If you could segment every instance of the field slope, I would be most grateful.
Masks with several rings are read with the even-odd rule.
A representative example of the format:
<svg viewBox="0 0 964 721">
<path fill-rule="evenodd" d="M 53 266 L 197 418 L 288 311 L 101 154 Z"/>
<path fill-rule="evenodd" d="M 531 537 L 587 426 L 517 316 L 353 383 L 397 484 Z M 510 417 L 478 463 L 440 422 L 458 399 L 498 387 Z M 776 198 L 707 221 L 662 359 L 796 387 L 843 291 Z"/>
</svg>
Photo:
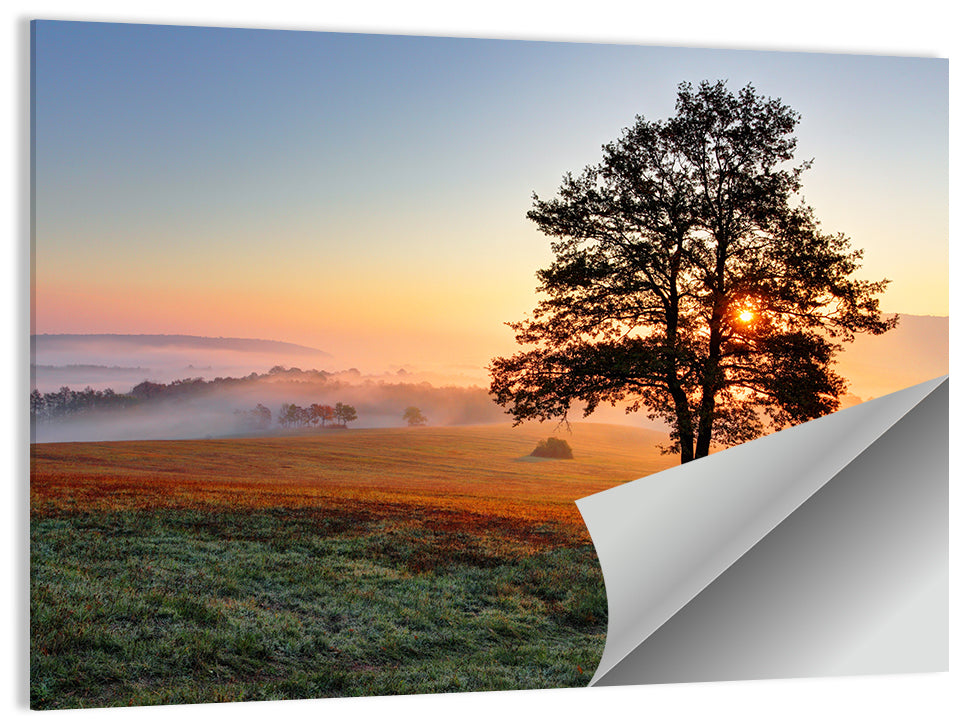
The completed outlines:
<svg viewBox="0 0 964 721">
<path fill-rule="evenodd" d="M 279 437 L 188 441 L 36 444 L 31 448 L 31 706 L 50 708 L 568 686 L 585 684 L 599 659 L 605 634 L 606 601 L 597 561 L 573 500 L 663 468 L 674 461 L 654 451 L 661 434 L 626 427 L 574 424 L 567 438 L 577 458 L 564 461 L 540 461 L 526 457 L 549 429 L 499 426 L 332 431 Z"/>
</svg>

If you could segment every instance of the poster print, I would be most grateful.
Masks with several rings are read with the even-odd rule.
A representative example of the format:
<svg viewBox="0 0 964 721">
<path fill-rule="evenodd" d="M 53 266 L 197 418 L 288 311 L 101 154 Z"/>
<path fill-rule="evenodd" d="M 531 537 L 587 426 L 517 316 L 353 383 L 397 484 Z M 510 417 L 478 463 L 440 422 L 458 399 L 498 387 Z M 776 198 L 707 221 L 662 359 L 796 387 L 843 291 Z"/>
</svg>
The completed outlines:
<svg viewBox="0 0 964 721">
<path fill-rule="evenodd" d="M 31 477 L 31 705 L 52 708 L 579 686 L 589 683 L 606 643 L 608 597 L 591 539 L 574 501 L 674 465 L 707 463 L 714 451 L 940 376 L 947 371 L 946 61 L 42 21 L 33 25 L 34 297 Z M 887 144 L 902 172 L 882 173 L 870 148 Z M 905 226 L 913 217 L 915 245 L 909 258 Z"/>
</svg>

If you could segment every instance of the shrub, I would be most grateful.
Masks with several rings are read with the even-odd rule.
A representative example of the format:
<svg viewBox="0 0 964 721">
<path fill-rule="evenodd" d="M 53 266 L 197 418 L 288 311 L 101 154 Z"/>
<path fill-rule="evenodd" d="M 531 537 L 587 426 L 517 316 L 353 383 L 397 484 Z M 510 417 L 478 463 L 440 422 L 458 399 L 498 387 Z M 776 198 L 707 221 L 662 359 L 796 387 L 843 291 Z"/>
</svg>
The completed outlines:
<svg viewBox="0 0 964 721">
<path fill-rule="evenodd" d="M 570 459 L 574 457 L 571 448 L 566 440 L 553 437 L 539 441 L 536 448 L 532 451 L 530 455 L 535 457 L 539 457 L 563 459 Z"/>
</svg>

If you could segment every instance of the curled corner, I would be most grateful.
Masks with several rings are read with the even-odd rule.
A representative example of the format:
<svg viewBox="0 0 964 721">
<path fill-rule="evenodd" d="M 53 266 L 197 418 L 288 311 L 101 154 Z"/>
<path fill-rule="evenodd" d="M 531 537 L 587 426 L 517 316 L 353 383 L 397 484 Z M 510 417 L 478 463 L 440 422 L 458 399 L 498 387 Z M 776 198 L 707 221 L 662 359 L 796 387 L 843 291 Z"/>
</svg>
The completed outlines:
<svg viewBox="0 0 964 721">
<path fill-rule="evenodd" d="M 948 390 L 945 376 L 576 501 L 597 550 L 606 588 L 609 612 L 606 646 L 590 685 L 607 685 L 945 670 L 948 662 Z"/>
</svg>

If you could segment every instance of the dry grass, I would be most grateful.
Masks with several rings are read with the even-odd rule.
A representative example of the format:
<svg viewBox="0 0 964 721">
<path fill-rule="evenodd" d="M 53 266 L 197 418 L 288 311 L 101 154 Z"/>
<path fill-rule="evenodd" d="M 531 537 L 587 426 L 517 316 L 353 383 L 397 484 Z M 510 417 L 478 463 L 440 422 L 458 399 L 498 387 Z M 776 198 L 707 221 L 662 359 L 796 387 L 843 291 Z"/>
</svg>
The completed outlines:
<svg viewBox="0 0 964 721">
<path fill-rule="evenodd" d="M 543 429 L 494 426 L 437 429 L 429 428 L 377 429 L 252 439 L 37 444 L 31 448 L 31 502 L 34 515 L 40 517 L 80 511 L 207 508 L 253 509 L 275 507 L 367 512 L 373 515 L 436 512 L 445 523 L 470 526 L 498 524 L 553 524 L 582 537 L 583 525 L 574 500 L 664 468 L 675 462 L 653 450 L 659 433 L 616 426 L 574 424 L 571 439 L 577 457 L 563 461 L 539 461 L 526 456 Z"/>
</svg>

